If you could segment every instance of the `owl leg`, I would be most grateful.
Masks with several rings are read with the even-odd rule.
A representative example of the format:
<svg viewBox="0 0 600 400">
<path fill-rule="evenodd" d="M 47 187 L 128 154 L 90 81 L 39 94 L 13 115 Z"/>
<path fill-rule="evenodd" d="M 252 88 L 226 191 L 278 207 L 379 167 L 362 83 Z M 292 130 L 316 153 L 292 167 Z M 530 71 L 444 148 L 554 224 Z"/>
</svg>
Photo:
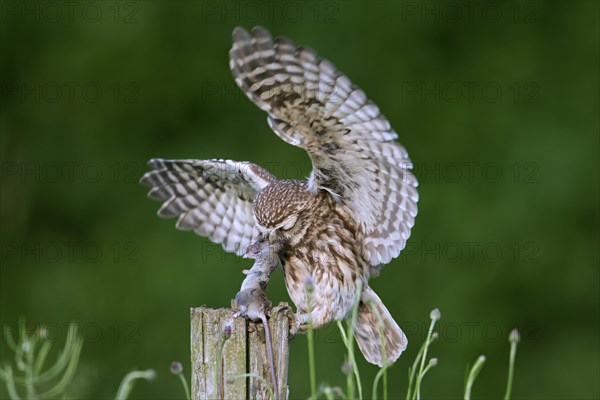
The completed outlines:
<svg viewBox="0 0 600 400">
<path fill-rule="evenodd" d="M 288 315 L 291 321 L 290 334 L 293 338 L 298 332 L 302 331 L 302 332 L 306 331 L 308 327 L 308 323 L 310 320 L 310 313 L 294 313 L 290 311 Z"/>
</svg>

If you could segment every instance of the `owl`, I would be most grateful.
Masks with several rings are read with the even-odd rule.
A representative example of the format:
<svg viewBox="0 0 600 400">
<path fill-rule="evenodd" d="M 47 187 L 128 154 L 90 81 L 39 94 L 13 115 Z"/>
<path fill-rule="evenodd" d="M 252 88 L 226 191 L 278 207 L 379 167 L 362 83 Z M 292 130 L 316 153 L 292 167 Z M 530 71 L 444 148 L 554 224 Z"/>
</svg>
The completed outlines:
<svg viewBox="0 0 600 400">
<path fill-rule="evenodd" d="M 260 239 L 283 245 L 279 255 L 289 296 L 297 308 L 297 321 L 317 327 L 349 317 L 356 300 L 359 304 L 354 328 L 357 344 L 368 362 L 381 366 L 395 361 L 407 346 L 407 338 L 381 300 L 369 285 L 369 278 L 378 274 L 381 267 L 399 255 L 409 237 L 417 212 L 417 184 L 407 152 L 396 140 L 397 134 L 375 104 L 328 60 L 321 58 L 310 48 L 296 47 L 292 41 L 283 37 L 273 38 L 265 28 L 255 27 L 250 32 L 238 27 L 233 32 L 233 44 L 229 54 L 230 69 L 237 84 L 253 103 L 266 112 L 268 125 L 283 141 L 306 150 L 312 163 L 312 171 L 306 180 L 278 179 L 267 170 L 251 162 L 218 159 L 204 160 L 175 160 L 153 159 L 148 162 L 151 169 L 140 181 L 150 187 L 149 197 L 163 202 L 157 214 L 162 217 L 177 217 L 177 229 L 190 230 L 223 246 L 226 251 L 244 255 L 247 246 Z"/>
</svg>

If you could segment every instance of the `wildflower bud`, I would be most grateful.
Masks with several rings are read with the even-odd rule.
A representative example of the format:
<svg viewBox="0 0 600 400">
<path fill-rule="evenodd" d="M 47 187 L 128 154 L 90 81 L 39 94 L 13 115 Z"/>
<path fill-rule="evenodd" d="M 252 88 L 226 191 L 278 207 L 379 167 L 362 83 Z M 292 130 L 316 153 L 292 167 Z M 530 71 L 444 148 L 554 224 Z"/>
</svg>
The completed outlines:
<svg viewBox="0 0 600 400">
<path fill-rule="evenodd" d="M 519 343 L 521 339 L 520 336 L 520 334 L 516 328 L 512 330 L 509 335 L 509 342 L 512 343 Z"/>
<path fill-rule="evenodd" d="M 231 336 L 232 332 L 232 328 L 231 325 L 227 324 L 223 329 L 223 339 L 224 341 L 228 340 Z"/>
<path fill-rule="evenodd" d="M 431 336 L 431 340 L 432 342 L 438 339 L 439 335 L 437 331 L 434 331 Z"/>
<path fill-rule="evenodd" d="M 439 310 L 439 309 L 435 308 L 437 309 L 432 310 L 430 314 L 430 319 L 436 321 L 440 319 L 441 318 L 441 314 Z"/>
<path fill-rule="evenodd" d="M 438 359 L 436 358 L 431 358 L 429 361 L 429 365 L 433 367 L 437 365 L 438 363 Z"/>
<path fill-rule="evenodd" d="M 175 375 L 178 375 L 182 373 L 183 371 L 183 367 L 181 363 L 177 361 L 173 361 L 170 366 L 170 372 Z"/>
<path fill-rule="evenodd" d="M 340 387 L 336 386 L 332 388 L 331 389 L 332 395 L 335 397 L 345 398 L 345 395 L 343 391 Z"/>
<path fill-rule="evenodd" d="M 308 276 L 305 284 L 306 290 L 310 295 L 314 290 L 314 284 L 313 280 L 311 276 Z"/>
<path fill-rule="evenodd" d="M 148 380 L 151 381 L 155 379 L 157 375 L 155 370 L 153 369 L 149 369 L 144 371 L 139 371 L 141 375 L 143 378 Z"/>
<path fill-rule="evenodd" d="M 480 362 L 485 362 L 486 358 L 486 356 L 485 355 L 481 355 L 479 356 L 477 361 Z"/>
<path fill-rule="evenodd" d="M 352 367 L 350 363 L 351 362 L 345 361 L 344 362 L 341 367 L 343 374 L 348 375 L 350 375 L 352 372 Z"/>
</svg>

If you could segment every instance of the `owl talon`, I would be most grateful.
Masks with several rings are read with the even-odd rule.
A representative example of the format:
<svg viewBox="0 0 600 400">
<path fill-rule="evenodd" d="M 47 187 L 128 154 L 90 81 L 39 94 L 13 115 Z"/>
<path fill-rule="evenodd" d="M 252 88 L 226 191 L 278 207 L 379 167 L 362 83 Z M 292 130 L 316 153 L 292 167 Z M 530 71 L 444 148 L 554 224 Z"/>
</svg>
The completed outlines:
<svg viewBox="0 0 600 400">
<path fill-rule="evenodd" d="M 308 327 L 308 323 L 310 319 L 310 314 L 306 313 L 294 313 L 289 309 L 285 311 L 287 315 L 290 320 L 290 337 L 292 338 L 296 336 L 300 332 L 306 331 Z"/>
</svg>

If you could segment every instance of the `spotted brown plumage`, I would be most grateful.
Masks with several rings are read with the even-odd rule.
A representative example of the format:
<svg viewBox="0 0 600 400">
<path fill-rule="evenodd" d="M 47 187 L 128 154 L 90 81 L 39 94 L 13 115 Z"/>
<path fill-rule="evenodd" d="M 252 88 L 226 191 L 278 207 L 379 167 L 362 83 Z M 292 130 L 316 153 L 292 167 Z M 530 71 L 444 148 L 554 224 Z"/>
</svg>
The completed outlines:
<svg viewBox="0 0 600 400">
<path fill-rule="evenodd" d="M 373 321 L 383 321 L 388 362 L 396 360 L 406 346 L 406 338 L 380 299 L 368 285 L 369 277 L 398 255 L 405 245 L 417 214 L 417 182 L 411 171 L 412 165 L 404 148 L 396 141 L 397 135 L 375 104 L 329 61 L 318 57 L 313 50 L 296 46 L 287 38 L 273 38 L 265 28 L 255 27 L 250 33 L 240 27 L 233 31 L 233 45 L 230 51 L 230 66 L 236 83 L 253 102 L 268 114 L 268 124 L 284 141 L 306 150 L 312 162 L 313 171 L 307 180 L 279 180 L 256 164 L 226 160 L 150 160 L 152 169 L 141 180 L 152 187 L 150 197 L 165 201 L 158 214 L 167 217 L 178 217 L 177 228 L 192 230 L 224 246 L 225 250 L 243 254 L 244 247 L 255 241 L 260 233 L 272 241 L 286 243 L 281 255 L 287 289 L 303 320 L 308 322 L 308 311 L 314 327 L 345 318 L 355 302 L 357 280 L 363 281 L 363 289 L 356 328 L 358 345 L 368 361 L 380 365 L 384 364 L 378 328 Z M 309 305 L 306 290 L 306 282 L 312 283 L 314 290 Z"/>
</svg>

